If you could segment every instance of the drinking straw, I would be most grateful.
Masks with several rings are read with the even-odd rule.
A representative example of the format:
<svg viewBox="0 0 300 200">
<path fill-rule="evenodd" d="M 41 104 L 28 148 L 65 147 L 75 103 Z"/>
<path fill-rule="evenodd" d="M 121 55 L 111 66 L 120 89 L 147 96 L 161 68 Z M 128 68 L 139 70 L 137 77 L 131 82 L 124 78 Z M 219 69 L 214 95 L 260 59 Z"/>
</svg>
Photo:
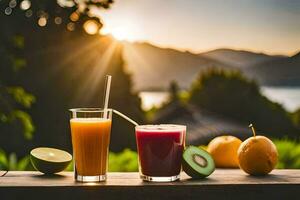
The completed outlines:
<svg viewBox="0 0 300 200">
<path fill-rule="evenodd" d="M 106 75 L 105 88 L 104 101 L 103 105 L 104 111 L 104 116 L 105 120 L 107 117 L 108 111 L 107 113 L 108 105 L 109 97 L 111 85 L 111 81 L 112 77 L 111 75 Z M 138 123 L 133 120 L 127 116 L 116 110 L 113 110 L 114 114 L 115 112 L 116 114 L 130 122 L 136 126 L 138 126 Z"/>
<path fill-rule="evenodd" d="M 104 118 L 106 119 L 108 114 L 107 109 L 108 109 L 109 93 L 110 95 L 111 82 L 112 76 L 110 75 L 106 75 L 105 87 L 104 102 L 103 109 L 104 107 Z"/>
<path fill-rule="evenodd" d="M 113 110 L 114 113 L 125 119 L 130 122 L 136 126 L 138 126 L 138 123 L 133 120 L 127 116 L 116 110 Z"/>
</svg>

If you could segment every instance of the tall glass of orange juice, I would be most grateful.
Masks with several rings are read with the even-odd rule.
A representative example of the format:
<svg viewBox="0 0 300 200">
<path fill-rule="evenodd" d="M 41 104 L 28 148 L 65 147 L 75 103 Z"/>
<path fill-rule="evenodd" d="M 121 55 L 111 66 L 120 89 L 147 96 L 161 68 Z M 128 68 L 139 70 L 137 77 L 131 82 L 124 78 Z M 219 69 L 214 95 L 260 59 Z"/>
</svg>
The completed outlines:
<svg viewBox="0 0 300 200">
<path fill-rule="evenodd" d="M 108 167 L 108 158 L 110 138 L 112 119 L 112 109 L 90 108 L 78 108 L 74 109 L 70 109 L 72 115 L 70 121 L 72 144 L 73 148 L 75 179 L 81 182 L 92 182 L 105 181 Z"/>
</svg>

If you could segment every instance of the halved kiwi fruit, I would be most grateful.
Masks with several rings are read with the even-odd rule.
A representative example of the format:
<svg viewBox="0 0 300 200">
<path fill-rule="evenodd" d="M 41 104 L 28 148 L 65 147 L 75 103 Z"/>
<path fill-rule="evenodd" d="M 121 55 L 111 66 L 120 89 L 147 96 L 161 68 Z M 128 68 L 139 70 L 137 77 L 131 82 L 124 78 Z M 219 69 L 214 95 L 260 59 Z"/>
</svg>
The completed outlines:
<svg viewBox="0 0 300 200">
<path fill-rule="evenodd" d="M 30 159 L 32 164 L 35 169 L 45 174 L 53 174 L 62 171 L 68 166 L 72 159 L 72 157 L 68 152 L 61 150 L 53 148 L 43 147 L 33 149 L 30 153 Z"/>
<path fill-rule="evenodd" d="M 211 155 L 206 151 L 200 148 L 194 146 L 190 146 L 185 149 L 185 150 L 183 154 L 183 168 L 184 172 L 193 178 L 204 178 L 210 175 L 215 170 L 215 166 L 214 161 Z"/>
</svg>

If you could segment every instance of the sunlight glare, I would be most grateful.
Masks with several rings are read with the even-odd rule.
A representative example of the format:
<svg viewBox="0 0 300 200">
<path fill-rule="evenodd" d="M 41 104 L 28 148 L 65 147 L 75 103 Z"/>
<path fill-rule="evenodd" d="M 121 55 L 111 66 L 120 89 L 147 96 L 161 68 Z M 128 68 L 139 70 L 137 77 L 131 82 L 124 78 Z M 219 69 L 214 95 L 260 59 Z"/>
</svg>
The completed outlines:
<svg viewBox="0 0 300 200">
<path fill-rule="evenodd" d="M 108 41 L 107 37 L 101 37 L 96 43 L 98 44 L 95 44 L 86 49 L 85 52 L 90 52 L 88 56 L 86 56 L 85 61 L 87 63 L 93 63 L 93 67 L 92 69 L 91 76 L 87 77 L 86 78 L 85 80 L 79 88 L 77 88 L 78 92 L 78 93 L 74 99 L 75 103 L 77 101 L 85 102 L 92 96 L 99 93 L 98 92 L 97 88 L 98 88 L 101 81 L 105 75 L 105 73 L 110 65 L 111 64 L 109 63 L 114 61 L 114 55 L 118 45 L 119 45 L 117 41 L 116 40 L 110 41 Z M 86 91 L 90 91 L 88 95 L 81 95 L 86 93 Z M 105 43 L 109 45 L 108 46 L 104 45 Z"/>
<path fill-rule="evenodd" d="M 103 35 L 111 34 L 115 39 L 121 41 L 125 40 L 130 41 L 134 41 L 136 40 L 136 36 L 135 32 L 136 32 L 133 26 L 129 23 L 122 23 L 122 25 L 114 27 L 109 27 L 105 26 L 101 29 L 99 33 Z"/>
<path fill-rule="evenodd" d="M 114 35 L 112 36 L 118 40 L 122 40 L 129 39 L 130 37 L 130 33 L 129 35 L 128 30 L 126 30 L 126 27 L 118 27 L 114 29 L 113 28 L 111 34 Z"/>
</svg>

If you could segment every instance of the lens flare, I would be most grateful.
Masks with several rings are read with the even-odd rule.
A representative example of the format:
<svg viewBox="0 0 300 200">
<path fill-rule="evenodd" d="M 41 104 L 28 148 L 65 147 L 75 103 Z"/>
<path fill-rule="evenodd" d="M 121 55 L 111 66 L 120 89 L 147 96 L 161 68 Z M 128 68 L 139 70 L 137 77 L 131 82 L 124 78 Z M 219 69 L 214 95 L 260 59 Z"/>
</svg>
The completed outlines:
<svg viewBox="0 0 300 200">
<path fill-rule="evenodd" d="M 100 27 L 99 23 L 94 20 L 88 20 L 84 23 L 83 27 L 86 32 L 87 33 L 91 35 L 93 35 L 99 32 Z"/>
</svg>

